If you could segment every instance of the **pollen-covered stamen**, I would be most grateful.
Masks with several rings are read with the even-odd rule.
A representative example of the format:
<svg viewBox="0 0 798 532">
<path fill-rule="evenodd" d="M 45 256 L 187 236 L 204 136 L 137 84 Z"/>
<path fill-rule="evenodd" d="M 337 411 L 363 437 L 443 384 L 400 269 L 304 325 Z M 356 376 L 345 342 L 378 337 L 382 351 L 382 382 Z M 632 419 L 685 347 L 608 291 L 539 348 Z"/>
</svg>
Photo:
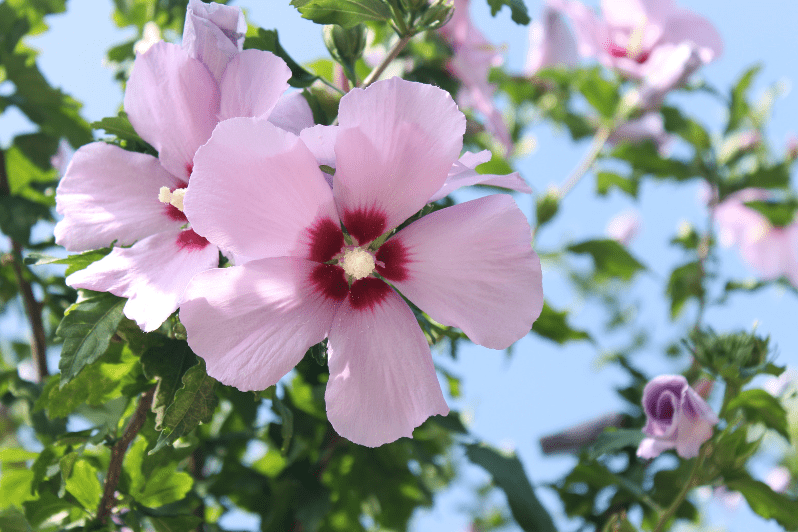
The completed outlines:
<svg viewBox="0 0 798 532">
<path fill-rule="evenodd" d="M 160 202 L 172 205 L 180 211 L 183 212 L 184 208 L 183 204 L 186 191 L 186 188 L 179 188 L 172 191 L 167 187 L 165 186 L 160 188 L 158 198 Z"/>
<path fill-rule="evenodd" d="M 359 280 L 366 277 L 375 270 L 375 259 L 373 255 L 361 248 L 355 248 L 346 250 L 340 264 L 346 274 L 355 280 Z"/>
</svg>

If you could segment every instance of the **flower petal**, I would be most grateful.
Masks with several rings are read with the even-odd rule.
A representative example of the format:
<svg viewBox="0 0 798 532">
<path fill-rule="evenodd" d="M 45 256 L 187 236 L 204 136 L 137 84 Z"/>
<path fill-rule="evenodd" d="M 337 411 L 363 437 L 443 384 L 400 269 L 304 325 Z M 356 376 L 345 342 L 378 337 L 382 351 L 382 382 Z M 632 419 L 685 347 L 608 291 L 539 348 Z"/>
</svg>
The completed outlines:
<svg viewBox="0 0 798 532">
<path fill-rule="evenodd" d="M 664 451 L 675 447 L 675 443 L 670 441 L 661 440 L 654 438 L 644 438 L 641 442 L 636 453 L 638 457 L 646 459 L 652 459 L 657 457 Z"/>
<path fill-rule="evenodd" d="M 124 107 L 135 130 L 145 140 L 154 146 L 164 167 L 178 178 L 188 181 L 193 158 L 197 148 L 206 142 L 216 125 L 219 106 L 219 93 L 217 84 L 208 70 L 200 61 L 189 56 L 185 50 L 173 44 L 158 41 L 147 52 L 136 57 L 125 94 Z"/>
<path fill-rule="evenodd" d="M 220 83 L 221 104 L 220 102 L 219 121 L 235 117 L 266 117 L 271 113 L 280 97 L 288 87 L 288 80 L 291 76 L 291 71 L 283 60 L 270 52 L 255 50 L 246 50 L 235 55 L 229 62 Z"/>
<path fill-rule="evenodd" d="M 108 292 L 128 299 L 123 314 L 136 322 L 146 333 L 156 329 L 177 309 L 186 286 L 196 273 L 218 266 L 218 249 L 190 230 L 164 232 L 145 238 L 129 248 L 115 248 L 108 256 L 69 276 L 66 281 L 71 287 Z"/>
<path fill-rule="evenodd" d="M 240 8 L 213 3 L 207 4 L 199 0 L 190 0 L 187 10 L 182 42 L 182 48 L 186 50 L 191 57 L 199 60 L 207 67 L 217 82 L 221 81 L 223 72 L 228 63 L 235 55 L 243 50 L 243 44 L 247 28 L 246 22 Z"/>
<path fill-rule="evenodd" d="M 127 246 L 144 237 L 166 230 L 177 230 L 186 220 L 169 219 L 167 206 L 158 200 L 159 189 L 163 186 L 174 187 L 185 186 L 165 170 L 157 159 L 149 155 L 130 152 L 103 142 L 96 142 L 84 146 L 77 150 L 63 178 L 58 185 L 56 196 L 57 212 L 65 217 L 55 227 L 56 243 L 71 251 L 83 251 L 108 246 L 116 240 L 118 245 Z"/>
<path fill-rule="evenodd" d="M 447 92 L 432 86 L 393 78 L 375 83 L 366 89 L 354 89 L 341 99 L 339 111 L 340 128 L 336 145 L 336 173 L 334 177 L 334 193 L 344 225 L 352 232 L 347 223 L 347 214 L 357 212 L 377 212 L 382 219 L 383 231 L 398 225 L 420 209 L 443 184 L 453 163 L 460 154 L 465 126 L 465 118 Z M 358 239 L 372 237 L 368 235 L 355 235 Z"/>
<path fill-rule="evenodd" d="M 578 61 L 577 42 L 565 22 L 562 12 L 549 6 L 545 6 L 541 18 L 532 22 L 529 34 L 530 46 L 526 62 L 525 71 L 527 75 L 532 75 L 545 68 L 554 67 L 574 67 Z"/>
<path fill-rule="evenodd" d="M 685 9 L 676 9 L 667 20 L 662 41 L 677 44 L 687 41 L 695 44 L 698 48 L 702 62 L 707 63 L 719 57 L 723 51 L 723 40 L 714 25 L 704 17 Z"/>
<path fill-rule="evenodd" d="M 188 332 L 188 342 L 192 349 L 206 361 L 208 374 L 223 383 L 244 390 L 262 390 L 274 384 L 301 360 L 308 348 L 324 339 L 329 330 L 338 305 L 315 289 L 310 277 L 317 264 L 303 259 L 288 257 L 255 260 L 240 266 L 206 271 L 194 277 L 187 289 L 181 306 L 180 317 Z"/>
<path fill-rule="evenodd" d="M 294 92 L 284 93 L 277 102 L 268 119 L 273 124 L 281 128 L 294 134 L 299 135 L 302 130 L 311 127 L 315 124 L 312 112 L 307 101 L 301 92 Z"/>
<path fill-rule="evenodd" d="M 331 190 L 322 175 L 315 158 L 299 138 L 265 121 L 251 118 L 234 118 L 220 123 L 210 140 L 196 154 L 194 172 L 184 200 L 185 211 L 194 229 L 226 251 L 253 259 L 282 256 L 310 257 L 308 231 L 318 220 L 326 220 L 341 233 Z"/>
<path fill-rule="evenodd" d="M 531 247 L 531 231 L 525 217 L 509 195 L 496 194 L 437 211 L 413 223 L 386 242 L 387 248 L 378 250 L 377 259 L 385 263 L 387 268 L 377 270 L 395 285 L 406 297 L 440 323 L 461 328 L 476 343 L 493 349 L 504 349 L 528 333 L 541 311 L 543 303 L 541 269 L 539 259 Z M 404 271 L 394 269 L 394 265 L 404 263 Z"/>
<path fill-rule="evenodd" d="M 478 184 L 491 185 L 531 194 L 532 190 L 516 171 L 506 175 L 480 174 L 475 170 L 476 166 L 490 160 L 491 154 L 488 149 L 478 153 L 467 152 L 457 161 L 452 165 L 445 183 L 429 200 L 430 202 L 439 200 L 461 187 Z"/>
<path fill-rule="evenodd" d="M 327 165 L 334 169 L 336 165 L 335 150 L 335 144 L 339 128 L 335 126 L 315 125 L 300 132 L 300 137 L 316 158 L 319 165 Z"/>
<path fill-rule="evenodd" d="M 355 310 L 350 299 L 345 300 L 338 311 L 329 335 L 328 348 L 330 375 L 325 395 L 329 420 L 340 435 L 357 444 L 374 447 L 394 441 L 401 437 L 411 437 L 414 429 L 432 415 L 446 415 L 449 410 L 444 399 L 437 379 L 428 344 L 411 310 L 394 291 L 389 289 L 384 299 L 371 307 Z"/>
</svg>

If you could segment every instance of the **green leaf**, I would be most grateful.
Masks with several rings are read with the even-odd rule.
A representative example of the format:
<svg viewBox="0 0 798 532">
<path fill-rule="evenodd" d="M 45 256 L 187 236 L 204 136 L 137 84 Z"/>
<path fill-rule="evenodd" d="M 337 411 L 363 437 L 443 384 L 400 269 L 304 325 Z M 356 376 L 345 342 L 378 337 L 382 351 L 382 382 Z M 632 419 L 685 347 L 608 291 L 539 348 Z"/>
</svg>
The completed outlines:
<svg viewBox="0 0 798 532">
<path fill-rule="evenodd" d="M 511 17 L 513 21 L 520 25 L 527 25 L 531 22 L 526 5 L 523 0 L 488 0 L 488 4 L 491 9 L 491 15 L 495 17 L 496 15 L 505 5 L 509 7 L 511 11 Z"/>
<path fill-rule="evenodd" d="M 31 252 L 24 259 L 24 263 L 35 266 L 49 264 L 66 264 L 68 266 L 65 272 L 65 276 L 80 270 L 84 269 L 94 262 L 103 258 L 111 252 L 112 248 L 108 247 L 77 254 L 70 255 L 63 258 L 52 257 L 38 252 Z"/>
<path fill-rule="evenodd" d="M 108 348 L 111 339 L 114 335 L 123 315 L 123 308 L 125 300 L 108 293 L 93 293 L 89 297 L 72 305 L 66 312 L 56 331 L 57 335 L 64 339 L 59 367 L 61 371 L 61 386 L 72 380 L 86 365 L 98 359 Z"/>
<path fill-rule="evenodd" d="M 158 384 L 156 388 L 152 409 L 156 416 L 155 428 L 161 431 L 166 411 L 174 401 L 176 391 L 183 385 L 182 379 L 187 370 L 197 364 L 198 360 L 185 341 L 173 340 L 169 339 L 163 344 L 148 349 L 141 358 L 145 376 L 150 379 L 158 379 Z"/>
<path fill-rule="evenodd" d="M 740 409 L 749 421 L 762 423 L 767 427 L 776 431 L 788 441 L 790 441 L 790 437 L 788 429 L 787 414 L 784 408 L 778 400 L 764 390 L 760 389 L 751 389 L 742 392 L 730 400 L 727 406 L 728 411 L 732 411 L 736 409 Z"/>
<path fill-rule="evenodd" d="M 691 298 L 700 298 L 704 293 L 704 289 L 702 283 L 702 273 L 700 263 L 696 261 L 685 264 L 674 269 L 670 276 L 666 291 L 671 300 L 670 311 L 671 319 L 675 319 L 679 314 L 687 301 Z"/>
<path fill-rule="evenodd" d="M 26 516 L 31 525 L 37 530 L 47 530 L 42 526 L 46 521 L 49 525 L 72 521 L 85 512 L 84 510 L 68 500 L 61 499 L 55 493 L 47 492 L 42 492 L 37 499 L 28 501 L 23 504 Z M 1 523 L 0 530 L 7 530 Z M 61 514 L 59 519 L 54 519 L 57 514 Z M 50 521 L 52 518 L 56 523 Z"/>
<path fill-rule="evenodd" d="M 602 532 L 637 532 L 637 530 L 628 520 L 624 515 L 615 514 L 610 519 L 602 530 Z"/>
<path fill-rule="evenodd" d="M 503 490 L 507 498 L 509 507 L 516 522 L 524 531 L 535 532 L 557 532 L 549 514 L 539 501 L 519 459 L 515 456 L 507 457 L 490 448 L 474 444 L 464 445 L 467 456 L 471 462 L 482 467 L 491 475 L 496 486 Z"/>
<path fill-rule="evenodd" d="M 747 94 L 756 76 L 763 66 L 758 63 L 745 71 L 731 90 L 729 109 L 729 117 L 726 132 L 727 133 L 740 127 L 744 119 L 750 112 L 750 106 L 747 100 Z"/>
<path fill-rule="evenodd" d="M 7 195 L 0 197 L 0 230 L 12 239 L 24 246 L 29 245 L 31 228 L 40 220 L 46 220 L 51 219 L 50 207 L 23 197 Z"/>
<path fill-rule="evenodd" d="M 39 133 L 16 136 L 13 144 L 5 153 L 6 164 L 10 193 L 18 195 L 27 187 L 33 183 L 55 183 L 58 177 L 49 160 L 55 152 L 59 141 L 48 135 Z"/>
<path fill-rule="evenodd" d="M 90 124 L 92 128 L 105 130 L 109 135 L 113 135 L 121 139 L 132 141 L 144 144 L 147 144 L 137 133 L 130 122 L 128 116 L 124 111 L 120 111 L 117 117 L 107 117 L 103 118 L 99 121 Z"/>
<path fill-rule="evenodd" d="M 681 181 L 695 177 L 699 175 L 698 170 L 688 163 L 672 157 L 665 158 L 660 155 L 654 143 L 650 141 L 638 144 L 621 143 L 610 152 L 612 157 L 625 161 L 635 170 L 660 178 Z"/>
<path fill-rule="evenodd" d="M 19 448 L 5 448 L 0 450 L 0 463 L 7 462 L 24 462 L 28 460 L 32 460 L 38 457 L 39 453 L 34 452 Z"/>
<path fill-rule="evenodd" d="M 34 530 L 21 511 L 17 508 L 11 507 L 0 511 L 0 529 L 4 532 L 33 532 Z"/>
<path fill-rule="evenodd" d="M 605 454 L 613 453 L 622 449 L 629 447 L 637 447 L 644 438 L 642 431 L 638 429 L 618 429 L 614 430 L 606 430 L 598 436 L 590 451 L 590 458 L 595 459 Z"/>
<path fill-rule="evenodd" d="M 93 512 L 97 509 L 102 493 L 102 487 L 97 476 L 97 469 L 85 460 L 79 460 L 72 467 L 71 472 L 65 480 L 65 484 L 66 490 L 76 498 L 85 509 Z"/>
<path fill-rule="evenodd" d="M 620 99 L 617 85 L 607 80 L 602 77 L 602 70 L 598 68 L 582 71 L 583 74 L 578 81 L 578 87 L 580 92 L 588 102 L 599 114 L 605 118 L 611 118 L 615 115 Z"/>
<path fill-rule="evenodd" d="M 384 0 L 292 0 L 290 4 L 301 13 L 303 18 L 309 19 L 319 24 L 336 24 L 348 29 L 366 21 L 383 22 L 391 20 L 391 9 Z"/>
<path fill-rule="evenodd" d="M 184 515 L 182 516 L 162 516 L 158 517 L 150 516 L 149 519 L 153 526 L 156 532 L 189 532 L 195 530 L 204 520 L 194 515 Z"/>
<path fill-rule="evenodd" d="M 625 280 L 629 280 L 639 271 L 646 270 L 645 266 L 632 256 L 623 245 L 614 240 L 604 239 L 606 240 L 590 240 L 566 247 L 569 252 L 580 254 L 589 254 L 593 259 L 597 276 L 604 277 L 615 277 Z"/>
<path fill-rule="evenodd" d="M 266 30 L 262 28 L 258 28 L 256 36 L 247 36 L 244 43 L 244 49 L 255 49 L 272 52 L 285 61 L 292 73 L 289 83 L 292 87 L 303 88 L 310 86 L 319 77 L 304 69 L 295 61 L 290 56 L 280 44 L 277 30 Z"/>
<path fill-rule="evenodd" d="M 162 448 L 188 433 L 201 423 L 206 423 L 210 421 L 218 402 L 214 389 L 217 381 L 206 374 L 204 360 L 187 370 L 182 378 L 183 386 L 176 391 L 173 404 L 166 409 L 162 423 L 163 429 L 155 447 L 149 454 L 156 452 Z"/>
<path fill-rule="evenodd" d="M 690 118 L 683 116 L 678 108 L 663 106 L 661 109 L 661 113 L 664 119 L 664 126 L 666 131 L 679 135 L 684 140 L 690 144 L 698 150 L 708 150 L 711 145 L 711 140 L 708 132 L 700 123 Z"/>
<path fill-rule="evenodd" d="M 585 331 L 574 329 L 569 325 L 567 320 L 568 312 L 555 310 L 544 300 L 544 305 L 540 315 L 534 323 L 532 327 L 532 331 L 541 336 L 561 345 L 570 341 L 591 340 L 590 335 Z"/>
<path fill-rule="evenodd" d="M 596 192 L 600 195 L 605 196 L 613 188 L 617 188 L 633 198 L 637 198 L 639 184 L 639 180 L 633 177 L 627 178 L 623 177 L 616 173 L 612 172 L 603 172 L 596 172 Z"/>
<path fill-rule="evenodd" d="M 7 465 L 4 467 L 0 476 L 0 493 L 2 493 L 2 504 L 5 506 L 21 506 L 24 502 L 36 498 L 32 493 L 31 487 L 34 479 L 34 473 L 26 467 L 11 467 Z"/>
<path fill-rule="evenodd" d="M 792 223 L 798 210 L 798 202 L 792 201 L 791 202 L 779 203 L 763 201 L 753 201 L 744 203 L 746 206 L 755 210 L 767 218 L 770 223 L 777 227 L 784 227 Z"/>
<path fill-rule="evenodd" d="M 729 490 L 738 491 L 743 495 L 753 511 L 765 519 L 774 519 L 787 530 L 793 530 L 798 528 L 798 501 L 779 493 L 774 492 L 771 488 L 762 482 L 754 480 L 746 475 L 738 478 L 726 479 L 725 485 Z"/>
</svg>

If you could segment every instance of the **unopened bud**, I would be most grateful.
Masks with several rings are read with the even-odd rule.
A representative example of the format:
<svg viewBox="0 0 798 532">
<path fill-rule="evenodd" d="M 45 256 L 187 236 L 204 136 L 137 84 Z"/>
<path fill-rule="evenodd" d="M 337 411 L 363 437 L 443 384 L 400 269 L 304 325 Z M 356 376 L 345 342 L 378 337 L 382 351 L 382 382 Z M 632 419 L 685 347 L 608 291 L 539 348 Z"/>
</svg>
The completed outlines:
<svg viewBox="0 0 798 532">
<path fill-rule="evenodd" d="M 437 0 L 436 2 L 429 6 L 419 21 L 419 27 L 433 30 L 441 28 L 452 18 L 454 10 L 454 6 L 451 0 Z"/>
<path fill-rule="evenodd" d="M 536 205 L 537 226 L 542 226 L 551 220 L 556 214 L 558 212 L 560 199 L 558 191 L 556 189 L 552 189 L 544 196 L 538 198 Z"/>
<path fill-rule="evenodd" d="M 401 0 L 400 2 L 401 6 L 405 11 L 410 12 L 414 12 L 421 11 L 425 8 L 429 6 L 428 0 Z"/>
<path fill-rule="evenodd" d="M 346 29 L 338 25 L 325 25 L 323 29 L 323 37 L 325 45 L 333 58 L 344 67 L 348 77 L 354 79 L 354 66 L 356 62 L 361 56 L 364 50 L 366 43 L 366 29 L 364 24 L 359 24 L 348 29 Z"/>
</svg>

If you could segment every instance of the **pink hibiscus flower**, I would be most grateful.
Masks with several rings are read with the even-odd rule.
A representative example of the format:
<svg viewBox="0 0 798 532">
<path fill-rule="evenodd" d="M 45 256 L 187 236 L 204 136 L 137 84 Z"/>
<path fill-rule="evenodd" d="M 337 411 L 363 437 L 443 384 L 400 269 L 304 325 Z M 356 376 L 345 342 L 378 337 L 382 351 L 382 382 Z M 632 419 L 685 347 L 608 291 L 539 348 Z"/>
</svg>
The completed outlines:
<svg viewBox="0 0 798 532">
<path fill-rule="evenodd" d="M 75 154 L 56 192 L 57 211 L 64 217 L 55 227 L 56 242 L 70 251 L 82 251 L 117 244 L 109 256 L 66 278 L 72 287 L 109 292 L 128 299 L 123 312 L 147 332 L 156 329 L 177 308 L 184 289 L 194 274 L 218 265 L 219 249 L 188 227 L 181 202 L 192 172 L 194 153 L 207 141 L 219 120 L 243 116 L 264 117 L 294 131 L 312 125 L 311 109 L 293 96 L 277 101 L 287 88 L 290 71 L 283 60 L 270 53 L 253 50 L 242 51 L 246 24 L 239 9 L 192 0 L 187 11 L 183 47 L 159 41 L 135 60 L 123 103 L 135 131 L 158 151 L 158 158 L 129 151 L 100 141 L 82 147 Z"/>
<path fill-rule="evenodd" d="M 377 446 L 408 435 L 429 416 L 449 412 L 435 374 L 429 347 L 413 313 L 397 290 L 439 323 L 460 327 L 475 343 L 500 350 L 527 334 L 542 308 L 540 260 L 531 248 L 530 226 L 509 195 L 494 195 L 437 211 L 405 227 L 386 240 L 380 239 L 421 209 L 443 185 L 462 148 L 465 119 L 446 91 L 395 78 L 350 91 L 340 100 L 339 128 L 334 147 L 336 168 L 331 189 L 304 140 L 262 121 L 242 118 L 222 122 L 195 157 L 195 170 L 185 198 L 186 212 L 196 231 L 224 248 L 252 260 L 239 266 L 202 271 L 188 285 L 179 315 L 187 328 L 189 346 L 206 361 L 209 375 L 242 390 L 261 390 L 273 385 L 302 359 L 307 349 L 327 337 L 330 376 L 325 395 L 329 420 L 340 435 L 362 445 Z"/>
<path fill-rule="evenodd" d="M 694 46 L 701 63 L 708 63 L 721 54 L 723 47 L 722 39 L 712 24 L 704 18 L 688 10 L 677 7 L 674 0 L 601 0 L 602 18 L 597 17 L 594 11 L 576 0 L 558 0 L 557 4 L 574 22 L 580 54 L 587 57 L 594 57 L 602 64 L 633 78 L 644 78 L 660 68 L 651 59 L 660 48 L 677 46 L 686 42 Z"/>
<path fill-rule="evenodd" d="M 577 46 L 575 39 L 567 25 L 559 8 L 559 2 L 551 1 L 545 5 L 543 13 L 539 19 L 532 22 L 529 33 L 530 45 L 525 70 L 528 75 L 533 75 L 542 69 L 550 67 L 571 67 L 576 65 L 578 61 Z"/>
<path fill-rule="evenodd" d="M 760 274 L 762 279 L 769 280 L 785 276 L 793 285 L 798 287 L 798 221 L 783 227 L 774 226 L 761 214 L 744 203 L 759 200 L 767 200 L 771 194 L 765 189 L 748 188 L 735 193 L 716 206 L 714 213 L 714 218 L 718 228 L 720 242 L 725 246 L 737 246 L 745 262 Z"/>
<path fill-rule="evenodd" d="M 487 40 L 471 21 L 469 13 L 469 0 L 454 0 L 455 9 L 451 20 L 438 31 L 452 47 L 454 54 L 447 67 L 452 75 L 461 81 L 462 86 L 457 96 L 458 103 L 462 106 L 471 108 L 483 115 L 486 130 L 493 134 L 505 148 L 505 152 L 509 154 L 513 146 L 509 131 L 500 111 L 494 104 L 493 99 L 496 87 L 488 82 L 490 68 L 500 66 L 503 62 L 503 58 L 497 51 L 496 47 Z"/>
</svg>

